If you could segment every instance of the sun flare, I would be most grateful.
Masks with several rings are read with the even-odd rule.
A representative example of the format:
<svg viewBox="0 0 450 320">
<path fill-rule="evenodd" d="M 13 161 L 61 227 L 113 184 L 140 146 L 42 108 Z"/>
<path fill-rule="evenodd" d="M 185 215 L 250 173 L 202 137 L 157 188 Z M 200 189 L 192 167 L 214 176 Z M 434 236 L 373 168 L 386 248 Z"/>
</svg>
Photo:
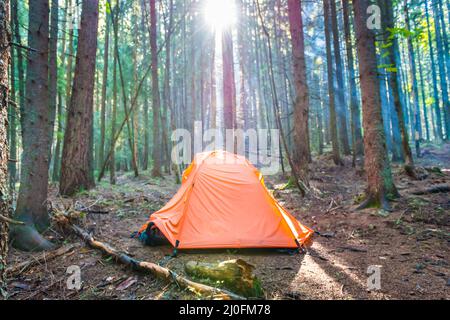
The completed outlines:
<svg viewBox="0 0 450 320">
<path fill-rule="evenodd" d="M 204 10 L 204 13 L 206 21 L 213 31 L 219 32 L 232 25 L 236 22 L 237 18 L 235 2 L 234 0 L 207 0 Z"/>
</svg>

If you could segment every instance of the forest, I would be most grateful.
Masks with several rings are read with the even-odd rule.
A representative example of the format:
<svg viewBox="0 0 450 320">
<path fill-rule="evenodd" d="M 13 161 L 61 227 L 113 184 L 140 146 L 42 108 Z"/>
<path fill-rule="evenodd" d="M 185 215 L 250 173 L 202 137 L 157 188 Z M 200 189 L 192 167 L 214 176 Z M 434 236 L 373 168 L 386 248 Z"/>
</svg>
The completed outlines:
<svg viewBox="0 0 450 320">
<path fill-rule="evenodd" d="M 450 49 L 450 0 L 0 0 L 0 297 L 16 300 L 53 299 L 150 299 L 154 300 L 258 297 L 287 300 L 320 299 L 450 299 L 450 242 Z M 313 241 L 298 242 L 299 256 L 282 250 L 252 250 L 247 246 L 212 246 L 215 250 L 178 251 L 178 244 L 148 247 L 134 237 L 152 214 L 170 206 L 188 181 L 193 186 L 186 192 L 202 206 L 211 199 L 193 194 L 194 184 L 215 196 L 211 208 L 226 207 L 226 188 L 206 183 L 207 168 L 197 155 L 224 150 L 243 157 L 265 176 L 259 178 L 270 200 L 285 219 L 298 219 L 314 232 Z M 221 236 L 209 210 L 202 218 L 212 242 Z M 73 290 L 66 281 L 74 265 L 81 274 L 82 283 Z M 371 289 L 366 288 L 372 268 L 381 268 L 381 284 Z M 241 210 L 250 217 L 259 205 L 248 198 Z M 248 220 L 230 221 L 233 235 Z M 228 272 L 237 272 L 244 279 L 224 280 Z M 245 174 L 235 173 L 230 178 L 236 185 Z M 164 238 L 172 242 L 166 231 L 155 222 Z M 251 283 L 252 291 L 241 288 Z"/>
</svg>

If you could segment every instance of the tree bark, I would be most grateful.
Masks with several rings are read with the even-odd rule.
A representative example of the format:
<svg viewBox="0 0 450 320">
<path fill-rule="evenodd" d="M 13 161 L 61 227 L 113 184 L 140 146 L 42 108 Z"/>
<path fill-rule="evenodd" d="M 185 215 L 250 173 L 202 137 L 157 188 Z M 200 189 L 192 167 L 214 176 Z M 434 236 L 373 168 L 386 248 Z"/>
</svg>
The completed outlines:
<svg viewBox="0 0 450 320">
<path fill-rule="evenodd" d="M 368 17 L 367 10 L 369 4 L 369 0 L 359 0 L 354 2 L 355 25 L 357 40 L 357 48 L 360 65 L 359 64 L 362 96 L 363 118 L 365 157 L 365 169 L 367 176 L 368 188 L 367 186 L 366 197 L 360 208 L 371 206 L 381 207 L 385 209 L 389 209 L 388 199 L 399 195 L 394 184 L 388 159 L 381 110 L 381 103 L 379 82 L 377 78 L 378 73 L 375 43 L 375 35 L 371 29 L 367 28 L 366 22 Z"/>
<path fill-rule="evenodd" d="M 309 186 L 309 159 L 310 155 L 309 150 L 309 126 L 308 122 L 309 118 L 309 91 L 306 74 L 305 48 L 303 28 L 302 9 L 302 4 L 301 0 L 288 0 L 288 11 L 292 48 L 292 58 L 296 97 L 294 105 L 294 135 L 293 140 L 294 142 L 293 161 L 297 168 L 301 179 L 306 186 Z"/>
<path fill-rule="evenodd" d="M 97 42 L 98 16 L 98 0 L 83 0 L 83 8 L 81 18 L 81 28 L 79 33 L 78 42 L 77 58 L 71 98 L 68 113 L 64 142 L 62 160 L 60 186 L 60 194 L 70 196 L 82 190 L 88 190 L 96 185 L 89 171 L 91 166 L 89 157 L 92 134 L 91 128 L 93 119 L 93 97 Z"/>
<path fill-rule="evenodd" d="M 8 168 L 8 148 L 7 133 L 8 125 L 7 116 L 9 95 L 8 70 L 10 59 L 10 49 L 9 45 L 11 41 L 10 25 L 10 7 L 9 0 L 0 0 L 0 215 L 9 219 L 9 214 Z M 6 297 L 6 281 L 5 274 L 7 262 L 8 248 L 8 241 L 9 225 L 6 220 L 0 219 L 0 297 Z"/>
</svg>

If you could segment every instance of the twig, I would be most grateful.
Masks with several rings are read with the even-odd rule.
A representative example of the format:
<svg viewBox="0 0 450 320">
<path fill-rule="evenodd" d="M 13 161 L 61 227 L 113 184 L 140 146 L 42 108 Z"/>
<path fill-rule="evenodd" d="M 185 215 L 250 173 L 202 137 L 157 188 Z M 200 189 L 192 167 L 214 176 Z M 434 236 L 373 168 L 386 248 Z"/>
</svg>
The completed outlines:
<svg viewBox="0 0 450 320">
<path fill-rule="evenodd" d="M 0 220 L 7 223 L 18 225 L 22 225 L 26 224 L 24 222 L 15 220 L 4 216 L 0 214 Z"/>
<path fill-rule="evenodd" d="M 6 269 L 7 276 L 12 276 L 18 273 L 21 273 L 30 268 L 34 266 L 51 260 L 63 255 L 71 251 L 75 248 L 75 245 L 71 245 L 63 247 L 51 252 L 44 252 L 39 256 L 15 265 L 10 267 Z"/>
<path fill-rule="evenodd" d="M 17 43 L 11 42 L 9 43 L 11 46 L 15 46 L 19 48 L 34 52 L 38 52 L 39 51 L 35 49 L 30 47 L 19 44 Z"/>
</svg>

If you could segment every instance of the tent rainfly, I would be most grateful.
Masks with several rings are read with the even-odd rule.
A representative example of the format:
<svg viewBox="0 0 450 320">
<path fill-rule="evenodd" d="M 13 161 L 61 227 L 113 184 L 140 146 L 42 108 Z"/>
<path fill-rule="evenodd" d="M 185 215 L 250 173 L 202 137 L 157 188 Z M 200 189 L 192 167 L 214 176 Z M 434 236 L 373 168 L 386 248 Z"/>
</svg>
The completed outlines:
<svg viewBox="0 0 450 320">
<path fill-rule="evenodd" d="M 215 151 L 197 154 L 194 160 L 183 174 L 181 187 L 173 198 L 159 211 L 151 215 L 149 221 L 138 231 L 141 239 L 149 233 L 150 227 L 157 228 L 174 247 L 181 249 L 238 248 L 279 248 L 294 249 L 304 245 L 313 236 L 313 231 L 299 222 L 285 209 L 278 203 L 266 188 L 262 175 L 245 157 L 222 151 Z"/>
</svg>

